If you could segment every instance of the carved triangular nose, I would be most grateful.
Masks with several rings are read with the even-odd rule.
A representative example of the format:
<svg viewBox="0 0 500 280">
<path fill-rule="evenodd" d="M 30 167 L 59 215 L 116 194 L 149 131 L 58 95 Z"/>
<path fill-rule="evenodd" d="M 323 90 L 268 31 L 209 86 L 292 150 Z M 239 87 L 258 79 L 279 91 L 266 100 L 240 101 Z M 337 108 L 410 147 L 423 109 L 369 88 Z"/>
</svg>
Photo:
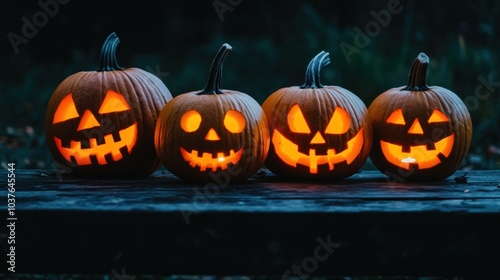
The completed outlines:
<svg viewBox="0 0 500 280">
<path fill-rule="evenodd" d="M 207 140 L 213 141 L 217 141 L 221 139 L 220 138 L 216 132 L 213 128 L 210 128 L 210 129 L 207 134 L 205 138 Z"/>
<path fill-rule="evenodd" d="M 310 144 L 324 144 L 325 142 L 324 138 L 321 135 L 319 131 L 318 131 L 311 141 L 310 140 Z"/>
<path fill-rule="evenodd" d="M 412 125 L 408 131 L 408 133 L 413 134 L 424 134 L 423 130 L 417 118 L 416 118 L 413 123 Z"/>
<path fill-rule="evenodd" d="M 86 110 L 83 115 L 80 122 L 78 127 L 77 130 L 78 131 L 95 127 L 99 127 L 100 125 L 99 123 L 90 110 Z"/>
</svg>

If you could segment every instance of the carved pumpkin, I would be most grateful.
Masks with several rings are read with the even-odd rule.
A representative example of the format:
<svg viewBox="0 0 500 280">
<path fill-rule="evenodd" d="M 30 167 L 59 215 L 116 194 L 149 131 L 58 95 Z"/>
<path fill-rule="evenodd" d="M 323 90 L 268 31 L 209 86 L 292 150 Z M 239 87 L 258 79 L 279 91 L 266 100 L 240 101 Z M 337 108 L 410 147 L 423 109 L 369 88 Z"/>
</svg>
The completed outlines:
<svg viewBox="0 0 500 280">
<path fill-rule="evenodd" d="M 158 168 L 159 162 L 155 152 L 153 142 L 155 122 L 162 107 L 172 96 L 164 84 L 156 76 L 137 68 L 124 69 L 118 66 L 115 53 L 119 40 L 115 33 L 111 33 L 101 49 L 100 66 L 96 71 L 76 73 L 65 79 L 55 90 L 48 104 L 45 121 L 45 130 L 47 144 L 55 161 L 77 174 L 96 175 L 119 175 L 123 176 L 148 175 Z"/>
<path fill-rule="evenodd" d="M 376 98 L 369 107 L 369 114 L 374 130 L 374 141 L 371 156 L 372 161 L 379 170 L 389 176 L 401 180 L 436 180 L 445 178 L 453 174 L 459 166 L 469 147 L 472 135 L 472 125 L 470 116 L 465 105 L 457 95 L 447 89 L 436 86 L 427 87 L 426 75 L 429 59 L 424 53 L 420 53 L 411 68 L 408 86 L 390 89 Z"/>
<path fill-rule="evenodd" d="M 366 120 L 367 110 L 363 102 L 351 92 L 338 86 L 323 86 L 320 81 L 320 68 L 330 63 L 329 53 L 323 51 L 311 60 L 306 70 L 305 85 L 283 88 L 270 95 L 265 101 L 262 106 L 268 120 L 271 134 L 271 145 L 266 165 L 274 173 L 281 176 L 308 179 L 342 178 L 352 175 L 361 167 L 369 155 L 371 143 L 371 128 Z"/>
<path fill-rule="evenodd" d="M 162 110 L 157 123 L 155 137 L 155 147 L 163 165 L 175 175 L 181 178 L 192 181 L 215 181 L 223 179 L 226 183 L 244 180 L 257 172 L 265 160 L 269 146 L 269 135 L 266 118 L 259 104 L 252 97 L 237 91 L 220 89 L 223 62 L 232 47 L 224 43 L 213 62 L 206 87 L 200 91 L 193 91 L 179 95 L 169 102 Z"/>
</svg>

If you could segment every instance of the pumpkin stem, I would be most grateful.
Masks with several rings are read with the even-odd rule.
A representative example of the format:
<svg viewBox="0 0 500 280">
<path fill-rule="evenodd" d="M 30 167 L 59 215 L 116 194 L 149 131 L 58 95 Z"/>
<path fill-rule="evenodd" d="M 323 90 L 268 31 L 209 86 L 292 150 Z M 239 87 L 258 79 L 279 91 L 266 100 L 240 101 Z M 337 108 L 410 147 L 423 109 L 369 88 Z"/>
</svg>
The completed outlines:
<svg viewBox="0 0 500 280">
<path fill-rule="evenodd" d="M 221 81 L 223 64 L 224 60 L 232 49 L 231 45 L 224 43 L 218 52 L 212 63 L 208 78 L 207 83 L 204 89 L 199 92 L 198 95 L 207 94 L 220 94 L 224 93 L 220 90 L 220 85 Z"/>
<path fill-rule="evenodd" d="M 429 62 L 429 58 L 426 54 L 422 52 L 418 56 L 413 63 L 410 71 L 408 85 L 401 90 L 416 91 L 424 91 L 430 89 L 427 85 L 426 79 L 426 75 Z"/>
<path fill-rule="evenodd" d="M 120 41 L 118 37 L 114 31 L 108 36 L 101 49 L 100 59 L 99 62 L 99 66 L 96 71 L 107 71 L 122 70 L 125 68 L 120 67 L 117 62 L 116 55 L 116 48 Z"/>
<path fill-rule="evenodd" d="M 301 89 L 308 88 L 324 88 L 320 81 L 320 69 L 324 66 L 328 65 L 330 62 L 329 52 L 322 51 L 314 57 L 310 62 L 306 70 L 305 79 L 305 83 L 300 87 Z"/>
</svg>

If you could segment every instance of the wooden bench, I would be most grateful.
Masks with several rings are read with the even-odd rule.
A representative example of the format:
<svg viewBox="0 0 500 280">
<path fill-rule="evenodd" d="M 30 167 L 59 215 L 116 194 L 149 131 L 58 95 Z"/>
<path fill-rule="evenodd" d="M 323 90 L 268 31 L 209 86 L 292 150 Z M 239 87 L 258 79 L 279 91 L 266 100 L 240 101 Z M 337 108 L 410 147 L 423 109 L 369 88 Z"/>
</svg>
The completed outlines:
<svg viewBox="0 0 500 280">
<path fill-rule="evenodd" d="M 429 183 L 394 183 L 377 171 L 363 171 L 343 181 L 327 183 L 287 182 L 264 170 L 244 183 L 225 186 L 184 183 L 163 169 L 146 178 L 126 180 L 83 179 L 65 175 L 60 178 L 53 173 L 41 170 L 16 170 L 16 273 L 46 273 L 119 274 L 136 275 L 145 274 L 270 275 L 295 277 L 315 275 L 500 275 L 500 171 L 468 171 L 468 183 L 457 183 L 453 177 L 464 175 L 463 170 L 444 181 Z M 4 251 L 8 248 L 3 238 L 1 245 Z M 1 171 L 0 178 L 7 178 L 6 171 Z M 6 191 L 3 187 L 2 196 L 6 200 Z"/>
</svg>

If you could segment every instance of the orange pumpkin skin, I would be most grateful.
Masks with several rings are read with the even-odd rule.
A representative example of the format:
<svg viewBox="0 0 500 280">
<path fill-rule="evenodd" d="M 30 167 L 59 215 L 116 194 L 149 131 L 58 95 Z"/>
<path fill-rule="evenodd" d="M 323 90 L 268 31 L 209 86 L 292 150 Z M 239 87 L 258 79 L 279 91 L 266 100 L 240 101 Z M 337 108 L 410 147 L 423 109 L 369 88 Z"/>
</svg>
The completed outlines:
<svg viewBox="0 0 500 280">
<path fill-rule="evenodd" d="M 396 180 L 423 181 L 440 180 L 448 177 L 458 169 L 469 148 L 472 136 L 472 122 L 466 106 L 456 94 L 444 88 L 436 86 L 428 87 L 426 83 L 426 74 L 429 58 L 422 52 L 412 65 L 408 86 L 390 89 L 378 96 L 369 107 L 369 116 L 374 130 L 372 151 L 370 157 L 377 168 L 383 173 Z"/>
<path fill-rule="evenodd" d="M 223 61 L 231 48 L 228 44 L 224 44 L 217 55 L 213 63 L 207 85 L 204 90 L 185 93 L 177 96 L 165 105 L 158 119 L 155 134 L 155 145 L 157 153 L 163 165 L 176 176 L 188 181 L 205 182 L 213 181 L 221 185 L 242 181 L 254 174 L 262 167 L 269 149 L 269 136 L 267 120 L 259 104 L 251 97 L 244 93 L 236 91 L 219 89 Z"/>
<path fill-rule="evenodd" d="M 353 93 L 343 88 L 336 86 L 322 86 L 319 80 L 319 69 L 330 62 L 328 53 L 322 52 L 311 61 L 306 72 L 306 83 L 302 86 L 289 87 L 280 89 L 269 96 L 265 101 L 262 106 L 268 120 L 271 136 L 271 145 L 266 165 L 273 173 L 287 178 L 310 179 L 332 179 L 348 177 L 357 172 L 366 160 L 370 152 L 372 135 L 371 128 L 367 120 L 367 109 L 363 102 Z"/>
<path fill-rule="evenodd" d="M 114 32 L 107 39 L 102 48 L 100 66 L 97 71 L 79 72 L 68 77 L 56 88 L 49 101 L 45 118 L 45 132 L 47 145 L 54 159 L 60 168 L 73 174 L 89 176 L 142 176 L 149 175 L 159 167 L 159 162 L 154 149 L 154 130 L 157 117 L 165 103 L 173 97 L 163 82 L 153 75 L 138 68 L 121 69 L 117 64 L 115 53 L 119 40 Z"/>
</svg>

